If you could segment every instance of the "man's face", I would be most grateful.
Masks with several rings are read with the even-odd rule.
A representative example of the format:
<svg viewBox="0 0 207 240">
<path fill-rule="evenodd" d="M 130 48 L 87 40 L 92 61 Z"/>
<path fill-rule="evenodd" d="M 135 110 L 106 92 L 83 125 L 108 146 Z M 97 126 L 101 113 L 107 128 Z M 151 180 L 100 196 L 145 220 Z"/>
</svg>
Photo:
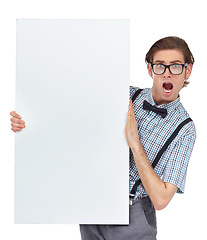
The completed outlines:
<svg viewBox="0 0 207 240">
<path fill-rule="evenodd" d="M 158 105 L 168 103 L 173 101 L 177 98 L 179 93 L 183 86 L 185 79 L 189 79 L 192 69 L 192 64 L 188 64 L 188 66 L 183 68 L 183 72 L 179 75 L 174 75 L 170 72 L 168 68 L 167 67 L 165 71 L 163 74 L 159 75 L 154 74 L 150 65 L 148 65 L 148 70 L 149 74 L 153 79 L 152 95 L 156 104 Z M 179 67 L 176 64 L 185 64 L 184 59 L 183 53 L 181 51 L 177 50 L 173 49 L 175 50 L 160 50 L 155 53 L 153 57 L 153 64 L 158 64 L 156 68 L 162 68 L 162 64 L 165 65 L 175 64 L 174 68 Z"/>
</svg>

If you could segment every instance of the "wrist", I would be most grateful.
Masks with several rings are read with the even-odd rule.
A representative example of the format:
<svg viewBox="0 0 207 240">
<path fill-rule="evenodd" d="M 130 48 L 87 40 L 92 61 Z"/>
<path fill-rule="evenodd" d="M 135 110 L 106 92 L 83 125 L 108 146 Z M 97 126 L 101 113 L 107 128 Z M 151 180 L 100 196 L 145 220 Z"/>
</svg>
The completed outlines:
<svg viewBox="0 0 207 240">
<path fill-rule="evenodd" d="M 131 148 L 133 155 L 136 155 L 140 153 L 140 151 L 141 147 L 142 147 L 140 142 L 135 144 L 131 147 Z"/>
</svg>

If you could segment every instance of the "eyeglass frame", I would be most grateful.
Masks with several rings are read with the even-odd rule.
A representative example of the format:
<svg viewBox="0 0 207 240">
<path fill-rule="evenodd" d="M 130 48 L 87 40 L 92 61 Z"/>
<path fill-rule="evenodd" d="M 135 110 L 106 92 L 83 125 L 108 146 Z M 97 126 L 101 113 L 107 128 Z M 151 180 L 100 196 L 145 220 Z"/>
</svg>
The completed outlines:
<svg viewBox="0 0 207 240">
<path fill-rule="evenodd" d="M 165 73 L 165 72 L 168 67 L 169 72 L 173 75 L 181 75 L 183 72 L 184 67 L 187 67 L 188 65 L 188 63 L 182 64 L 174 64 L 176 63 L 168 65 L 162 64 L 160 63 L 161 66 L 162 65 L 165 67 L 163 73 L 159 74 L 155 73 L 153 67 L 155 65 L 159 65 L 159 64 L 157 64 L 149 63 L 149 64 L 152 68 L 153 73 L 157 75 L 161 75 Z M 170 69 L 170 65 L 171 67 L 173 65 L 181 65 L 182 67 L 182 72 L 178 74 L 173 74 Z"/>
</svg>

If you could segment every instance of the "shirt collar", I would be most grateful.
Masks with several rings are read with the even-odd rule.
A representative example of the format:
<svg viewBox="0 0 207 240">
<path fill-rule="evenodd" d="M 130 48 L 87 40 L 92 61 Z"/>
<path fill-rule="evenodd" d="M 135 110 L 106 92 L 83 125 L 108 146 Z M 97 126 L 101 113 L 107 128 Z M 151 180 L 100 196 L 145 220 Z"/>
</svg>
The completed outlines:
<svg viewBox="0 0 207 240">
<path fill-rule="evenodd" d="M 167 110 L 169 112 L 173 111 L 173 110 L 179 106 L 180 102 L 180 94 L 177 99 L 169 103 L 164 104 L 160 105 L 156 105 L 156 103 L 154 101 L 152 94 L 152 88 L 150 88 L 148 93 L 146 97 L 146 102 L 147 100 L 150 104 L 159 108 L 163 108 Z"/>
</svg>

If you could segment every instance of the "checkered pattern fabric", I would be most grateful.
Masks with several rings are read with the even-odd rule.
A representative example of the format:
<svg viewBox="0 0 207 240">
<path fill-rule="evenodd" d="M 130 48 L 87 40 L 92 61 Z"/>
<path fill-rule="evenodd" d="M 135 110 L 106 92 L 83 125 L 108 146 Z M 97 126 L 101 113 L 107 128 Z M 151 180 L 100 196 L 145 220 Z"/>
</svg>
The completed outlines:
<svg viewBox="0 0 207 240">
<path fill-rule="evenodd" d="M 180 95 L 175 101 L 161 105 L 156 105 L 152 96 L 152 88 L 148 88 L 143 90 L 135 100 L 133 104 L 134 107 L 135 117 L 138 123 L 138 132 L 141 143 L 151 164 L 157 155 L 157 154 L 179 124 L 189 117 L 189 116 L 180 101 Z M 167 182 L 176 185 L 178 188 L 177 193 L 184 193 L 187 170 L 188 165 L 195 141 L 196 137 L 196 132 L 194 123 L 191 121 L 183 127 L 164 153 L 163 154 L 160 159 L 154 170 L 163 182 Z M 130 181 L 129 190 L 130 192 L 135 182 L 140 178 L 135 164 L 132 152 L 130 151 L 130 157 L 129 180 Z M 164 119 L 159 115 L 151 111 L 143 109 L 143 103 L 144 99 L 154 106 L 155 106 L 167 109 L 168 114 Z M 147 196 L 147 194 L 142 183 L 139 186 L 135 195 L 135 199 Z M 138 88 L 131 86 L 130 89 L 130 100 Z"/>
</svg>

